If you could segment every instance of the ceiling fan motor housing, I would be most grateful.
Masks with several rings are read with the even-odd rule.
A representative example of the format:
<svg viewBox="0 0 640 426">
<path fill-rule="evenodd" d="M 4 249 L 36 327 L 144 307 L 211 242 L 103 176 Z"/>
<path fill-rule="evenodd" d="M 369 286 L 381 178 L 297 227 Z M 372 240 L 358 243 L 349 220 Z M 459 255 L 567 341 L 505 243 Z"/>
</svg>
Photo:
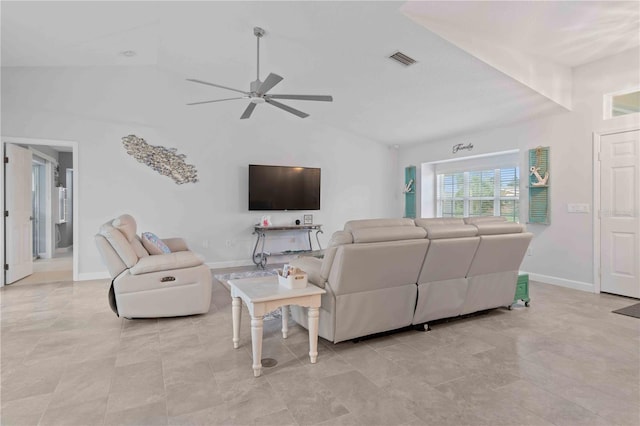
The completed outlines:
<svg viewBox="0 0 640 426">
<path fill-rule="evenodd" d="M 252 94 L 257 93 L 257 92 L 259 88 L 262 83 L 263 82 L 258 79 L 255 79 L 257 80 L 251 82 L 250 85 L 250 91 Z"/>
</svg>

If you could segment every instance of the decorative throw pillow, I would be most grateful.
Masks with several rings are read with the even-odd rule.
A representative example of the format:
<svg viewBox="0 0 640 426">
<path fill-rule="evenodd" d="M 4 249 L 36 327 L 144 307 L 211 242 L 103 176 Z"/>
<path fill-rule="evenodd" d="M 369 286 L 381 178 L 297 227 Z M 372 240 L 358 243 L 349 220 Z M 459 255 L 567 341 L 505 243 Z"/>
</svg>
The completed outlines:
<svg viewBox="0 0 640 426">
<path fill-rule="evenodd" d="M 167 254 L 172 252 L 167 245 L 159 238 L 154 234 L 150 232 L 143 232 L 142 235 L 142 241 L 143 245 L 150 254 L 152 255 Z"/>
</svg>

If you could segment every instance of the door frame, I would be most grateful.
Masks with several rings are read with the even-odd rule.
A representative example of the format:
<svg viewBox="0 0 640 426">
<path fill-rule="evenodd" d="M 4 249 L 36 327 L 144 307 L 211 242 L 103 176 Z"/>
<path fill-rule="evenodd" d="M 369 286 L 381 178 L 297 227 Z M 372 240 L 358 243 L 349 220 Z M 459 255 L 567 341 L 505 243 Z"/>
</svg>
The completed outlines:
<svg viewBox="0 0 640 426">
<path fill-rule="evenodd" d="M 52 177 L 53 171 L 53 164 L 58 164 L 58 161 L 46 154 L 45 154 L 30 146 L 29 149 L 33 154 L 45 160 L 45 184 L 48 189 L 53 187 Z M 45 225 L 45 232 L 47 236 L 46 243 L 45 258 L 52 258 L 55 252 L 55 235 L 53 222 L 49 219 Z M 46 191 L 45 193 L 46 207 L 46 217 L 53 217 L 52 198 L 52 191 Z"/>
<path fill-rule="evenodd" d="M 72 148 L 72 160 L 74 172 L 73 177 L 73 186 L 72 190 L 73 206 L 73 281 L 79 281 L 79 254 L 80 250 L 79 243 L 79 187 L 78 183 L 79 175 L 79 155 L 78 151 L 79 145 L 76 141 L 25 138 L 19 137 L 0 136 L 2 141 L 2 155 L 5 156 L 5 145 L 9 143 L 23 145 L 63 146 Z M 0 229 L 0 236 L 4 242 L 0 245 L 0 257 L 3 265 L 5 262 L 5 243 L 5 226 L 4 221 Z M 0 200 L 1 206 L 1 211 L 5 212 L 5 200 L 4 193 L 5 189 L 4 168 L 4 161 L 3 164 L 3 169 L 0 175 L 0 185 L 3 195 Z M 5 286 L 5 273 L 0 274 L 0 287 Z"/>
<path fill-rule="evenodd" d="M 593 271 L 594 293 L 601 293 L 601 239 L 600 235 L 601 229 L 601 220 L 600 216 L 601 204 L 600 200 L 601 192 L 601 172 L 599 155 L 601 146 L 601 138 L 604 136 L 635 131 L 639 131 L 640 127 L 635 126 L 633 127 L 597 132 L 593 132 L 593 216 Z"/>
</svg>

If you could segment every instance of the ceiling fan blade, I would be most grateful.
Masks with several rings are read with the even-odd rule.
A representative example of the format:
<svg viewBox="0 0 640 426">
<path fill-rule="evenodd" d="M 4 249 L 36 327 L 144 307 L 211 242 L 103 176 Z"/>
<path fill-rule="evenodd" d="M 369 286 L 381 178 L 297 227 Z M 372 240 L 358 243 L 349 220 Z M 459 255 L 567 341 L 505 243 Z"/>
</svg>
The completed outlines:
<svg viewBox="0 0 640 426">
<path fill-rule="evenodd" d="M 250 117 L 252 113 L 256 106 L 256 104 L 252 102 L 250 102 L 240 118 L 242 119 L 246 119 Z"/>
<path fill-rule="evenodd" d="M 230 90 L 248 95 L 251 93 L 240 90 L 220 85 L 203 81 L 195 79 L 185 79 L 188 81 L 202 84 L 211 86 L 225 89 Z"/>
<path fill-rule="evenodd" d="M 272 73 L 270 73 L 266 79 L 260 86 L 257 91 L 257 93 L 262 94 L 262 95 L 266 93 L 283 79 L 282 77 L 276 74 Z"/>
<path fill-rule="evenodd" d="M 224 101 L 242 99 L 247 99 L 251 98 L 248 96 L 243 97 L 230 98 L 214 100 L 196 102 L 190 103 L 185 104 L 187 105 L 197 105 L 202 104 L 219 102 Z"/>
<path fill-rule="evenodd" d="M 274 99 L 285 99 L 298 100 L 321 101 L 325 101 L 329 102 L 333 101 L 332 96 L 326 95 L 278 95 L 274 94 L 272 95 L 266 95 L 266 97 Z"/>
<path fill-rule="evenodd" d="M 266 102 L 274 106 L 284 110 L 297 116 L 303 118 L 305 118 L 309 116 L 309 114 L 303 112 L 283 104 L 278 102 L 271 99 L 265 99 Z"/>
</svg>

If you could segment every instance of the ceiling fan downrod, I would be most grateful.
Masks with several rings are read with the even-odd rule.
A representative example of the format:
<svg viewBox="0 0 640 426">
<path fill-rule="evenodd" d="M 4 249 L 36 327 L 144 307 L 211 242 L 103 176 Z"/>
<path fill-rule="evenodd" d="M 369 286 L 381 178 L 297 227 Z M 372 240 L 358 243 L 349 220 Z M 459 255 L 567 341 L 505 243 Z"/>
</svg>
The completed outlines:
<svg viewBox="0 0 640 426">
<path fill-rule="evenodd" d="M 257 39 L 257 81 L 260 82 L 259 74 L 260 70 L 260 39 L 264 36 L 265 32 L 265 30 L 259 27 L 254 27 L 253 32 Z"/>
</svg>

